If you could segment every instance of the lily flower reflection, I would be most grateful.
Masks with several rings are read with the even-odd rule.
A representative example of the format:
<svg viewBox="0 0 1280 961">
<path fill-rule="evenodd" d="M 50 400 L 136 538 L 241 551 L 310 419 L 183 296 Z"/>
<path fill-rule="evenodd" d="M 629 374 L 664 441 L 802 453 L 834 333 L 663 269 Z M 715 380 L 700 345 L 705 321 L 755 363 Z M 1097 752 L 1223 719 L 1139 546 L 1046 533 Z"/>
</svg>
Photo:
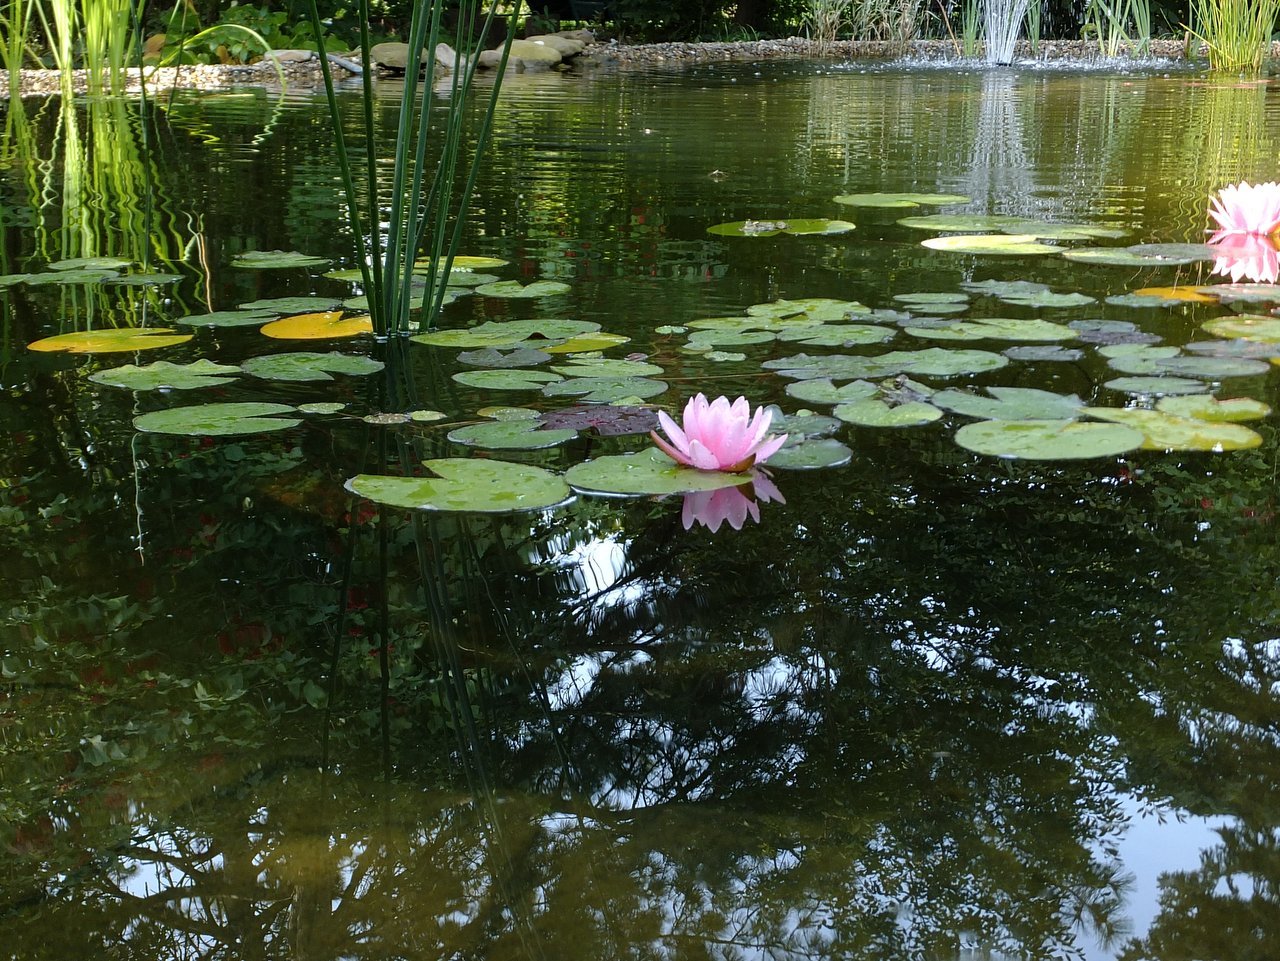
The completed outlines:
<svg viewBox="0 0 1280 961">
<path fill-rule="evenodd" d="M 757 473 L 752 479 L 750 485 L 744 483 L 740 486 L 685 494 L 682 513 L 683 526 L 687 531 L 696 523 L 708 528 L 712 533 L 716 533 L 725 520 L 735 530 L 741 530 L 749 516 L 754 523 L 760 523 L 760 505 L 769 502 L 786 503 L 781 493 L 765 475 Z"/>
<path fill-rule="evenodd" d="M 787 439 L 787 435 L 766 436 L 773 416 L 769 410 L 759 406 L 752 417 L 750 405 L 744 396 L 731 403 L 724 395 L 710 402 L 700 392 L 688 401 L 683 414 L 683 426 L 679 425 L 663 411 L 658 412 L 659 421 L 670 442 L 652 431 L 650 436 L 660 449 L 678 463 L 707 471 L 743 472 L 763 462 L 780 448 Z"/>
<path fill-rule="evenodd" d="M 1261 283 L 1275 283 L 1280 276 L 1280 251 L 1269 237 L 1243 233 L 1235 233 L 1219 230 L 1209 239 L 1208 244 L 1215 248 L 1215 259 L 1212 272 L 1230 277 L 1232 282 L 1237 283 L 1244 279 Z"/>
<path fill-rule="evenodd" d="M 1280 227 L 1280 184 L 1273 182 L 1251 185 L 1244 180 L 1239 183 L 1222 188 L 1215 197 L 1211 198 L 1209 215 L 1217 222 L 1220 232 L 1268 237 Z"/>
</svg>

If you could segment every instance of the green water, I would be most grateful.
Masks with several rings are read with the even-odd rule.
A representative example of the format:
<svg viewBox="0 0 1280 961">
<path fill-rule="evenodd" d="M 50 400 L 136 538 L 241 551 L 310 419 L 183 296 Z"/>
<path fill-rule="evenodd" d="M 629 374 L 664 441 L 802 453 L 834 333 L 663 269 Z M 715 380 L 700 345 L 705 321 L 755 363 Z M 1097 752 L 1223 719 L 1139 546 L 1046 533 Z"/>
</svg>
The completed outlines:
<svg viewBox="0 0 1280 961">
<path fill-rule="evenodd" d="M 0 418 L 0 955 L 16 958 L 885 958 L 1272 959 L 1277 949 L 1277 638 L 1276 429 L 1264 419 L 1257 449 L 1217 454 L 1147 452 L 1061 464 L 1016 463 L 968 453 L 952 441 L 959 416 L 910 430 L 841 427 L 853 460 L 834 470 L 774 473 L 780 495 L 739 530 L 683 525 L 681 500 L 583 498 L 547 515 L 417 515 L 351 500 L 342 484 L 403 442 L 419 457 L 465 454 L 432 425 L 373 427 L 358 419 L 382 405 L 381 377 L 302 384 L 244 380 L 195 392 L 134 393 L 91 383 L 89 374 L 125 363 L 317 349 L 379 355 L 402 379 L 411 404 L 466 419 L 486 403 L 558 406 L 533 392 L 485 394 L 452 382 L 453 353 L 368 340 L 267 345 L 254 328 L 200 330 L 190 343 L 141 356 L 35 354 L 25 344 L 66 330 L 148 324 L 273 296 L 353 292 L 313 270 L 249 271 L 229 266 L 240 250 L 299 250 L 353 265 L 324 105 L 308 95 L 239 91 L 158 101 L 145 121 L 131 105 L 9 105 L 0 169 L 1 273 L 35 272 L 61 257 L 142 253 L 186 279 L 164 288 L 11 286 L 4 289 Z M 926 250 L 892 211 L 851 210 L 830 198 L 863 191 L 946 191 L 973 197 L 969 210 L 1127 228 L 1127 243 L 1201 240 L 1208 194 L 1228 182 L 1274 178 L 1280 131 L 1271 87 L 1156 74 L 1004 73 L 772 64 L 619 77 L 518 77 L 506 87 L 462 252 L 503 257 L 502 279 L 567 281 L 569 294 L 539 303 L 464 296 L 446 310 L 445 325 L 548 315 L 598 322 L 667 370 L 669 409 L 698 389 L 800 407 L 760 365 L 778 346 L 741 348 L 746 359 L 710 363 L 656 330 L 782 298 L 829 297 L 892 308 L 895 293 L 957 290 L 963 281 L 1028 279 L 1098 298 L 1088 308 L 1040 309 L 974 302 L 975 315 L 1127 320 L 1173 344 L 1209 339 L 1198 324 L 1226 312 L 1219 304 L 1131 308 L 1101 299 L 1143 287 L 1212 282 L 1207 265 L 1136 270 L 1074 264 L 1061 258 L 985 259 Z M 185 438 L 135 432 L 137 414 L 206 399 L 345 403 L 353 415 L 251 437 Z M 945 384 L 1034 386 L 1120 407 L 1105 361 L 1090 350 L 1078 363 L 1028 363 Z M 858 230 L 832 237 L 718 238 L 705 229 L 730 220 L 852 218 Z M 584 435 L 564 448 L 510 457 L 557 470 L 646 442 Z M 1230 378 L 1218 393 L 1277 403 L 1274 375 Z M 392 129 L 393 90 L 378 115 Z"/>
</svg>

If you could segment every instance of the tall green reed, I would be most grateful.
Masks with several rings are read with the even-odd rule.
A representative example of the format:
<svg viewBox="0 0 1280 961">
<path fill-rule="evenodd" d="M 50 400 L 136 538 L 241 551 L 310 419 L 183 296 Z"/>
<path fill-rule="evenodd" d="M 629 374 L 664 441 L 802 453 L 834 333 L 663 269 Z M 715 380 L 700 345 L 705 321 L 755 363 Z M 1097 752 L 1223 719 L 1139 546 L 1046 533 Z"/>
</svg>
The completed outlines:
<svg viewBox="0 0 1280 961">
<path fill-rule="evenodd" d="M 1268 58 L 1271 35 L 1280 5 L 1280 0 L 1193 0 L 1192 7 L 1193 24 L 1188 28 L 1191 35 L 1203 42 L 1208 52 L 1211 70 L 1260 75 Z"/>
<path fill-rule="evenodd" d="M 131 0 L 82 0 L 80 18 L 83 29 L 83 60 L 87 75 L 87 86 L 90 94 L 101 94 L 105 91 L 117 95 L 123 92 L 126 57 L 130 39 L 134 36 L 134 19 Z"/>
<path fill-rule="evenodd" d="M 500 19 L 495 3 L 485 11 L 477 0 L 462 0 L 453 8 L 456 25 L 451 38 L 458 57 L 446 80 L 449 100 L 440 120 L 434 122 L 429 95 L 437 88 L 435 51 L 444 37 L 444 13 L 451 5 L 445 0 L 425 0 L 414 7 L 409 29 L 407 64 L 423 63 L 421 84 L 410 66 L 401 98 L 389 178 L 381 174 L 371 55 L 372 14 L 369 0 L 360 0 L 358 18 L 362 80 L 361 136 L 365 167 L 359 173 L 353 164 L 323 40 L 324 32 L 315 0 L 308 4 L 319 50 L 336 149 L 348 205 L 348 214 L 375 334 L 388 337 L 431 326 L 442 308 L 447 275 L 461 239 L 464 217 L 490 133 L 500 87 L 523 3 L 517 0 Z M 507 28 L 496 79 L 478 123 L 468 125 L 468 98 L 473 90 L 478 61 L 473 52 L 483 48 L 501 21 Z M 414 266 L 420 251 L 426 255 L 426 285 L 416 307 L 421 311 L 416 324 L 410 323 L 414 304 Z M 358 181 L 363 181 L 368 208 L 361 207 Z M 469 146 L 473 153 L 468 164 L 462 160 Z M 480 24 L 474 39 L 468 28 Z"/>
</svg>

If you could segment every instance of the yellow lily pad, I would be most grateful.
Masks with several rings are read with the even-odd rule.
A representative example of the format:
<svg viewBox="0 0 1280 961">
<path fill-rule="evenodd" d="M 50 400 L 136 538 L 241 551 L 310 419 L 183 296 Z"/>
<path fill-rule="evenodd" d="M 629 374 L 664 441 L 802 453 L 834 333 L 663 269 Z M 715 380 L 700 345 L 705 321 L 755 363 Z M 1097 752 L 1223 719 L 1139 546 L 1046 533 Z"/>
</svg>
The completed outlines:
<svg viewBox="0 0 1280 961">
<path fill-rule="evenodd" d="M 453 258 L 452 265 L 452 270 L 486 270 L 506 266 L 510 261 L 492 257 L 472 255 L 458 255 Z M 413 266 L 418 269 L 431 269 L 431 257 L 417 259 Z"/>
<path fill-rule="evenodd" d="M 1217 299 L 1201 292 L 1196 286 L 1157 286 L 1143 288 L 1133 291 L 1134 294 L 1146 297 L 1153 297 L 1172 302 L 1189 303 L 1218 303 Z"/>
<path fill-rule="evenodd" d="M 1211 451 L 1216 452 L 1254 448 L 1261 445 L 1262 437 L 1254 431 L 1239 424 L 1222 422 L 1212 422 L 1195 418 L 1178 416 L 1165 411 L 1134 408 L 1084 408 L 1084 413 L 1095 418 L 1129 426 L 1144 434 L 1143 449 L 1154 450 Z"/>
<path fill-rule="evenodd" d="M 302 340 L 341 339 L 373 332 L 371 317 L 367 315 L 344 318 L 341 311 L 328 311 L 291 316 L 266 324 L 261 329 L 261 333 L 275 339 Z"/>
<path fill-rule="evenodd" d="M 193 335 L 188 333 L 178 333 L 168 328 L 119 328 L 68 333 L 41 339 L 28 345 L 29 349 L 42 352 L 64 352 L 82 354 L 132 352 L 177 345 L 192 339 Z"/>
</svg>

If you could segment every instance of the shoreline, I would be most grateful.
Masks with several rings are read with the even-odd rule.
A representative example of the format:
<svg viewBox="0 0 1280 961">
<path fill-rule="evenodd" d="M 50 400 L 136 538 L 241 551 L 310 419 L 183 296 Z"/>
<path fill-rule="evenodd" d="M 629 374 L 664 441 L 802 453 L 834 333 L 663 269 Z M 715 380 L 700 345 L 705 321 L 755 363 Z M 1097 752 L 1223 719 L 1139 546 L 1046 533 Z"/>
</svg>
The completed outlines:
<svg viewBox="0 0 1280 961">
<path fill-rule="evenodd" d="M 600 41 L 593 42 L 562 69 L 575 73 L 657 68 L 680 68 L 711 63 L 735 63 L 787 60 L 874 61 L 910 60 L 976 67 L 986 66 L 981 60 L 961 58 L 956 44 L 949 40 L 921 40 L 904 44 L 886 41 L 837 41 L 827 44 L 795 37 L 785 39 L 732 42 L 678 42 L 633 45 Z M 278 63 L 266 59 L 249 65 L 196 65 L 146 69 L 146 88 L 157 92 L 178 89 L 218 90 L 246 86 L 280 88 L 282 73 L 288 85 L 309 88 L 324 85 L 318 60 Z M 1137 60 L 1126 53 L 1116 58 L 1103 58 L 1095 43 L 1083 41 L 1041 40 L 1034 57 L 1026 40 L 1018 43 L 1015 66 L 1070 62 L 1085 68 L 1131 65 L 1146 67 L 1162 63 L 1184 67 L 1208 66 L 1199 58 L 1187 60 L 1182 40 L 1151 40 L 1149 56 Z M 42 97 L 61 93 L 61 74 L 54 70 L 22 70 L 19 97 Z M 137 94 L 142 88 L 141 70 L 132 67 L 127 71 L 125 94 Z M 78 95 L 86 91 L 86 70 L 74 71 L 73 88 Z M 348 80 L 356 75 L 332 65 L 335 80 Z M 8 100 L 8 86 L 0 87 L 0 100 Z M 1280 42 L 1272 49 L 1272 57 L 1280 60 Z"/>
</svg>

